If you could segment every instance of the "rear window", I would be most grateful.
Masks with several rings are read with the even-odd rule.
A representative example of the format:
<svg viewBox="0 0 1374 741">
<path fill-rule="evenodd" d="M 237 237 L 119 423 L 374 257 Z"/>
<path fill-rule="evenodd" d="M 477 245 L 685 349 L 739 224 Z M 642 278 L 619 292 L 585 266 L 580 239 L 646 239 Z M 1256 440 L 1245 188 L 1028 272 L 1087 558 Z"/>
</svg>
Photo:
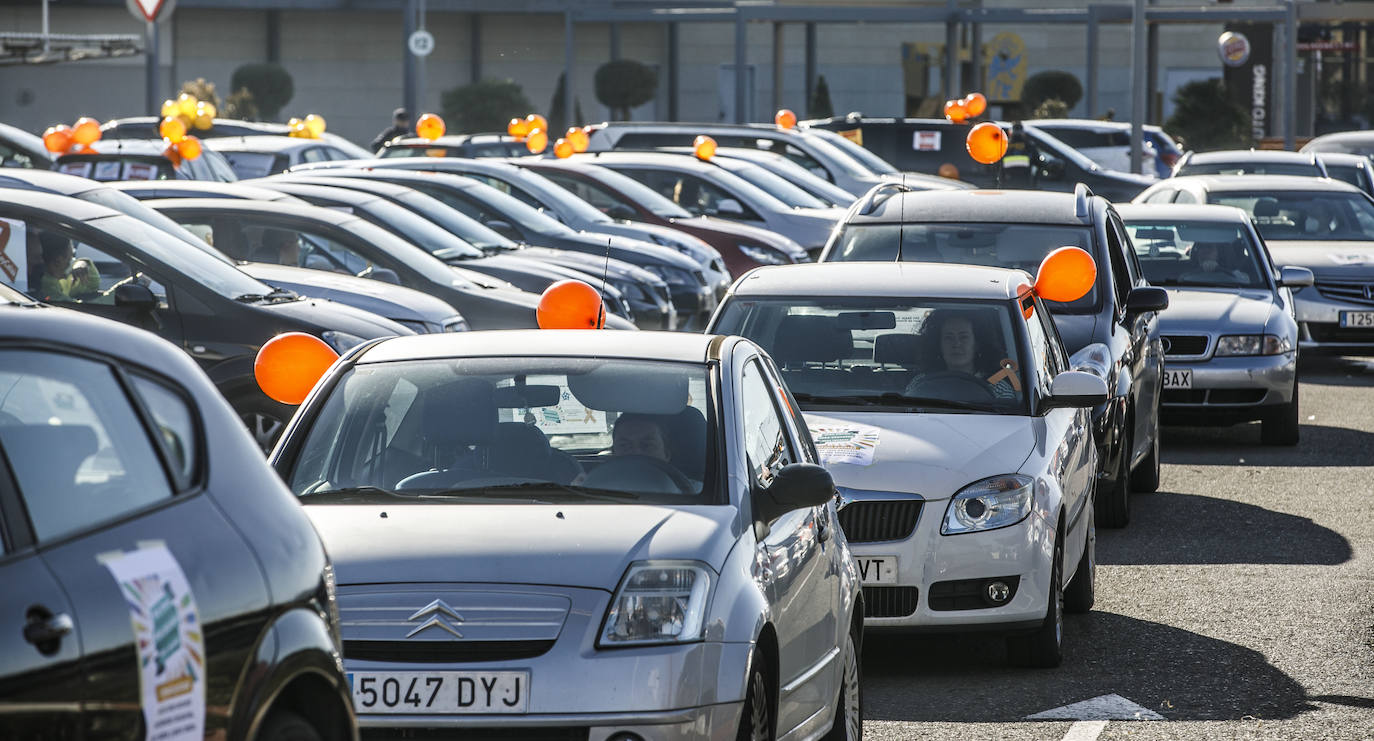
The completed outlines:
<svg viewBox="0 0 1374 741">
<path fill-rule="evenodd" d="M 239 179 L 249 179 L 262 177 L 283 172 L 289 166 L 289 159 L 285 154 L 253 152 L 222 152 L 223 155 Z"/>
<path fill-rule="evenodd" d="M 1130 146 L 1130 135 L 1124 131 L 1082 129 L 1071 127 L 1060 127 L 1037 125 L 1036 128 L 1046 132 L 1068 145 L 1076 149 L 1100 147 Z"/>
</svg>

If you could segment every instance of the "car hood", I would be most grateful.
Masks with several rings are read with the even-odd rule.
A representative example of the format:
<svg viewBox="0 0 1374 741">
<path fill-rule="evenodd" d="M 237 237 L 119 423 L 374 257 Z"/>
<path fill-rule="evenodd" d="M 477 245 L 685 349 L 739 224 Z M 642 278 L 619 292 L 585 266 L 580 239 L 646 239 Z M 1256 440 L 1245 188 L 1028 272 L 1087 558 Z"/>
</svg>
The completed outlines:
<svg viewBox="0 0 1374 741">
<path fill-rule="evenodd" d="M 663 226 L 630 221 L 615 220 L 610 222 L 600 222 L 588 224 L 586 228 L 590 233 L 613 234 L 633 239 L 642 240 L 668 248 L 690 259 L 699 265 L 705 265 L 720 257 L 717 251 L 696 237 L 673 228 Z M 666 240 L 669 244 L 658 242 L 655 238 Z"/>
<path fill-rule="evenodd" d="M 1042 418 L 1005 415 L 855 412 L 839 413 L 806 411 L 804 416 L 814 438 L 820 428 L 860 426 L 878 428 L 871 465 L 844 463 L 827 465 L 838 486 L 881 491 L 915 492 L 930 500 L 947 499 L 970 483 L 995 475 L 1017 472 L 1029 457 L 1037 440 L 1045 437 Z"/>
<path fill-rule="evenodd" d="M 1273 240 L 1266 241 L 1274 263 L 1280 266 L 1290 265 L 1309 268 L 1318 280 L 1349 280 L 1374 279 L 1374 242 L 1362 241 L 1319 241 Z"/>
<path fill-rule="evenodd" d="M 242 271 L 272 286 L 289 290 L 308 297 L 326 299 L 374 313 L 392 320 L 421 321 L 442 324 L 459 313 L 444 301 L 415 290 L 375 280 L 318 270 L 264 263 L 246 263 L 238 266 Z"/>
<path fill-rule="evenodd" d="M 781 250 L 799 260 L 806 256 L 805 250 L 793 240 L 767 229 L 708 216 L 695 216 L 697 217 L 669 219 L 670 224 L 687 228 L 706 229 L 733 239 L 770 247 Z"/>
<path fill-rule="evenodd" d="M 339 584 L 406 582 L 448 582 L 549 584 L 614 590 L 630 562 L 648 559 L 689 559 L 703 561 L 719 572 L 737 537 L 733 532 L 736 510 L 725 506 L 674 507 L 626 504 L 453 504 L 313 505 L 305 507 L 332 558 Z"/>
<path fill-rule="evenodd" d="M 610 257 L 622 260 L 637 266 L 654 264 L 670 266 L 689 271 L 699 269 L 699 264 L 694 260 L 670 248 L 642 240 L 621 236 L 584 231 L 580 231 L 565 235 L 560 239 L 569 244 L 569 248 L 593 254 L 603 258 L 609 250 Z"/>
<path fill-rule="evenodd" d="M 1238 289 L 1169 288 L 1169 307 L 1160 314 L 1161 332 L 1193 331 L 1223 334 L 1262 332 L 1268 321 L 1273 305 L 1273 296 L 1268 290 Z"/>
<path fill-rule="evenodd" d="M 770 226 L 776 225 L 777 230 L 797 242 L 809 251 L 822 246 L 826 243 L 836 223 L 845 216 L 846 209 L 836 208 L 815 209 L 807 208 L 799 208 L 775 213 L 766 217 Z"/>
<path fill-rule="evenodd" d="M 301 300 L 256 304 L 260 308 L 272 313 L 277 320 L 294 325 L 297 331 L 306 331 L 313 334 L 330 330 L 348 333 L 366 339 L 413 334 L 413 331 L 391 320 L 370 312 L 326 299 L 307 298 Z"/>
<path fill-rule="evenodd" d="M 1051 314 L 1066 351 L 1071 355 L 1079 350 L 1096 341 L 1096 331 L 1097 315 L 1079 314 Z"/>
</svg>

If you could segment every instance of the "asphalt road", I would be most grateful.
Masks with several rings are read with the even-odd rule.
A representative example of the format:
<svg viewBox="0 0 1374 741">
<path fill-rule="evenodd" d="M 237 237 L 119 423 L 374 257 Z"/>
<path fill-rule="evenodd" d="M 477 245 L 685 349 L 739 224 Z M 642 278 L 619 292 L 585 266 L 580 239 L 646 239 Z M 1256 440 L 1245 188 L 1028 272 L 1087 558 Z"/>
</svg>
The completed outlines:
<svg viewBox="0 0 1374 741">
<path fill-rule="evenodd" d="M 1164 428 L 1163 474 L 1159 493 L 1134 495 L 1132 521 L 1125 530 L 1098 530 L 1097 606 L 1090 614 L 1066 616 L 1064 665 L 1052 671 L 1007 668 L 1002 640 L 990 637 L 896 638 L 870 634 L 865 645 L 865 733 L 872 739 L 1374 739 L 1374 359 L 1317 358 L 1301 365 L 1301 444 L 1293 449 L 1260 446 L 1258 424 L 1221 428 Z M 1024 719 L 1030 714 L 1112 694 L 1161 716 L 1163 720 L 1090 722 Z"/>
</svg>

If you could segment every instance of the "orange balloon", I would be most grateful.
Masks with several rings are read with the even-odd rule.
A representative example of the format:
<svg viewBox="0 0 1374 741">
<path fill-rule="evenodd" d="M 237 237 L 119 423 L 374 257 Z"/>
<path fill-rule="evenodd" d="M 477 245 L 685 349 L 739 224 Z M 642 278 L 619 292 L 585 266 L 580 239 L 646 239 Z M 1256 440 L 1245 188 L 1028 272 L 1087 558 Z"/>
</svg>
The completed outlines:
<svg viewBox="0 0 1374 741">
<path fill-rule="evenodd" d="M 992 164 L 998 162 L 1005 154 L 1008 148 L 1008 141 L 1006 135 L 997 124 L 990 122 L 984 122 L 973 127 L 968 134 L 966 141 L 966 148 L 973 159 L 983 164 Z"/>
<path fill-rule="evenodd" d="M 179 168 L 183 162 L 183 159 L 178 149 L 177 145 L 169 143 L 165 150 L 163 151 L 163 155 L 171 162 L 174 168 Z"/>
<path fill-rule="evenodd" d="M 528 151 L 536 154 L 541 153 L 548 147 L 548 136 L 545 130 L 539 128 L 535 128 L 530 130 L 526 138 L 525 144 Z"/>
<path fill-rule="evenodd" d="M 254 376 L 261 390 L 270 398 L 283 404 L 300 405 L 319 380 L 338 358 L 338 354 L 322 340 L 312 335 L 299 332 L 288 332 L 272 338 L 259 349 L 254 364 Z"/>
<path fill-rule="evenodd" d="M 61 153 L 68 151 L 73 144 L 71 127 L 63 124 L 47 128 L 42 137 L 45 148 L 50 152 Z"/>
<path fill-rule="evenodd" d="M 92 118 L 86 117 L 82 117 L 77 120 L 72 128 L 72 138 L 75 143 L 82 145 L 88 145 L 92 144 L 100 139 L 102 134 L 99 122 Z"/>
<path fill-rule="evenodd" d="M 425 113 L 418 118 L 416 125 L 416 133 L 421 137 L 432 141 L 444 135 L 446 128 L 442 119 L 437 115 L 430 113 Z"/>
<path fill-rule="evenodd" d="M 574 149 L 572 144 L 565 138 L 560 138 L 555 141 L 554 150 L 555 156 L 559 158 L 567 158 L 574 154 Z"/>
<path fill-rule="evenodd" d="M 170 116 L 163 119 L 159 126 L 159 134 L 173 144 L 179 143 L 185 138 L 187 131 L 185 126 L 180 118 Z"/>
<path fill-rule="evenodd" d="M 717 147 L 717 143 L 712 137 L 705 135 L 698 135 L 693 142 L 695 156 L 702 160 L 708 160 L 712 158 L 716 152 Z"/>
<path fill-rule="evenodd" d="M 938 176 L 955 180 L 959 179 L 958 167 L 951 163 L 946 162 L 941 164 L 936 172 Z"/>
<path fill-rule="evenodd" d="M 548 122 L 544 116 L 537 114 L 529 114 L 525 119 L 528 124 L 527 132 L 538 129 L 548 132 Z"/>
<path fill-rule="evenodd" d="M 781 109 L 775 113 L 775 123 L 779 128 L 786 129 L 791 129 L 795 127 L 797 123 L 797 118 L 794 112 L 789 109 Z"/>
<path fill-rule="evenodd" d="M 198 138 L 190 136 L 183 139 L 176 144 L 177 150 L 182 157 L 187 160 L 194 160 L 201 156 L 202 152 L 202 146 Z"/>
<path fill-rule="evenodd" d="M 987 105 L 987 99 L 983 94 L 975 92 L 966 96 L 963 101 L 963 105 L 969 117 L 976 117 L 981 115 L 986 111 Z"/>
<path fill-rule="evenodd" d="M 527 120 L 519 118 L 512 118 L 508 124 L 508 134 L 518 139 L 523 139 L 529 132 L 531 128 L 530 124 Z"/>
<path fill-rule="evenodd" d="M 943 111 L 946 118 L 950 121 L 956 123 L 964 123 L 967 119 L 969 114 L 962 101 L 958 100 L 948 100 L 944 105 Z"/>
<path fill-rule="evenodd" d="M 583 128 L 573 127 L 568 129 L 565 135 L 566 140 L 571 144 L 574 152 L 579 153 L 586 152 L 589 145 L 589 137 L 587 132 Z"/>
<path fill-rule="evenodd" d="M 602 296 L 590 285 L 581 281 L 568 279 L 552 283 L 542 294 L 536 310 L 537 323 L 541 329 L 602 329 L 605 324 L 605 312 Z"/>
<path fill-rule="evenodd" d="M 1083 297 L 1091 290 L 1095 282 L 1097 272 L 1094 260 L 1090 254 L 1081 248 L 1072 246 L 1063 246 L 1053 251 L 1045 257 L 1039 268 L 1034 286 L 1034 292 L 1044 300 L 1063 302 L 1071 302 Z"/>
</svg>

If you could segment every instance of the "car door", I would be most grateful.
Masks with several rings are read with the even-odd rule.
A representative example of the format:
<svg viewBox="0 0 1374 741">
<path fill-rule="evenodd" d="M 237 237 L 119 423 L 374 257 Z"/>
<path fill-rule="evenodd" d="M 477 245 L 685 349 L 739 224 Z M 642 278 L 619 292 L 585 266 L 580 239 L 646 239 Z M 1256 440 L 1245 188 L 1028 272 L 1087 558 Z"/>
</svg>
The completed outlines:
<svg viewBox="0 0 1374 741">
<path fill-rule="evenodd" d="M 189 736 L 226 734 L 236 688 L 259 639 L 269 598 L 260 568 L 245 542 L 204 491 L 204 444 L 194 404 L 169 380 L 96 357 L 17 348 L 0 353 L 0 373 L 12 376 L 0 410 L 0 437 L 41 558 L 70 600 L 68 612 L 80 637 L 82 725 L 85 740 L 154 738 L 176 729 L 190 729 Z"/>
<path fill-rule="evenodd" d="M 837 658 L 835 609 L 830 594 L 838 590 L 826 579 L 830 568 L 817 508 L 805 508 L 786 513 L 770 524 L 768 533 L 758 545 L 758 556 L 766 574 L 763 588 L 772 613 L 779 646 L 778 733 L 779 737 L 831 703 L 835 690 L 833 672 L 824 671 Z M 800 460 L 779 405 L 775 381 L 771 380 L 757 357 L 745 362 L 738 375 L 738 406 L 742 411 L 744 451 L 752 489 L 756 492 L 767 487 L 781 467 Z"/>
<path fill-rule="evenodd" d="M 1055 479 L 1062 494 L 1066 527 L 1064 553 L 1075 554 L 1081 552 L 1086 534 L 1084 514 L 1091 505 L 1091 493 L 1095 478 L 1095 462 L 1092 457 L 1093 444 L 1089 409 L 1074 407 L 1057 407 L 1044 412 L 1044 441 L 1040 449 L 1046 451 L 1049 468 L 1042 473 Z M 1042 399 L 1049 396 L 1054 377 L 1069 369 L 1068 358 L 1053 322 L 1037 298 L 1035 309 L 1026 322 L 1032 355 L 1035 388 L 1037 397 Z"/>
<path fill-rule="evenodd" d="M 1132 381 L 1131 398 L 1135 412 L 1133 433 L 1132 465 L 1137 453 L 1150 449 L 1157 429 L 1157 420 L 1162 380 L 1162 345 L 1160 340 L 1157 311 L 1133 313 L 1125 311 L 1125 298 L 1117 311 L 1117 321 L 1125 332 L 1128 349 L 1123 361 L 1130 369 Z M 1127 300 L 1132 289 L 1148 285 L 1140 268 L 1133 244 L 1116 214 L 1109 210 L 1107 217 L 1108 247 L 1112 255 L 1113 282 L 1123 279 Z"/>
</svg>

